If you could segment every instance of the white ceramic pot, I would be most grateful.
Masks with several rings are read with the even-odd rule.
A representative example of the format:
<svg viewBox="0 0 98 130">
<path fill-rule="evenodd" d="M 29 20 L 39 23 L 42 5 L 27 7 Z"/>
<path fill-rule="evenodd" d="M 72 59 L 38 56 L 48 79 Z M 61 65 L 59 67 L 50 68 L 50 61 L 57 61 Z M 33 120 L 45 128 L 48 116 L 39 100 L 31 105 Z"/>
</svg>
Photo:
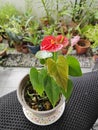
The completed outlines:
<svg viewBox="0 0 98 130">
<path fill-rule="evenodd" d="M 60 101 L 56 107 L 50 110 L 44 111 L 37 111 L 29 107 L 26 102 L 24 98 L 24 88 L 25 90 L 27 80 L 29 80 L 29 75 L 26 75 L 21 81 L 18 87 L 17 91 L 17 95 L 18 99 L 21 104 L 23 108 L 23 111 L 28 120 L 35 124 L 40 125 L 49 125 L 57 121 L 62 115 L 64 111 L 65 107 L 65 100 L 64 96 L 62 96 Z"/>
</svg>

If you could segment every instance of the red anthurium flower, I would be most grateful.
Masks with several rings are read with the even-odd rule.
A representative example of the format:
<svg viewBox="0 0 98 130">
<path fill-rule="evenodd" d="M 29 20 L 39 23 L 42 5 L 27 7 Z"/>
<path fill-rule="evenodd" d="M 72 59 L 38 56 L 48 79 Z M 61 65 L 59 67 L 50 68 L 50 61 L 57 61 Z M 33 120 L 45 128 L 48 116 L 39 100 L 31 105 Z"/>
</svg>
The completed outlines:
<svg viewBox="0 0 98 130">
<path fill-rule="evenodd" d="M 64 48 L 65 47 L 69 45 L 68 37 L 67 39 L 66 37 L 62 35 L 57 35 L 59 36 L 56 36 L 57 43 L 63 44 Z"/>
<path fill-rule="evenodd" d="M 63 45 L 64 44 L 60 44 L 56 41 L 58 40 L 53 36 L 46 36 L 42 41 L 40 47 L 41 50 L 45 50 L 51 52 L 56 52 L 62 49 Z"/>
</svg>

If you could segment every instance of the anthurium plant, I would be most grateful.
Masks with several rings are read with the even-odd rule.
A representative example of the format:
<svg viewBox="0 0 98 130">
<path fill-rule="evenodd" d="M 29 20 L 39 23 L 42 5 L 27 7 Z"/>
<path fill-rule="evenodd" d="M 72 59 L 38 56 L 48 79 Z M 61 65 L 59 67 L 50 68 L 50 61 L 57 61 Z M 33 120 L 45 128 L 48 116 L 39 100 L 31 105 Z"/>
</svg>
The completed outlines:
<svg viewBox="0 0 98 130">
<path fill-rule="evenodd" d="M 73 85 L 72 81 L 70 77 L 73 76 L 81 76 L 82 74 L 82 73 L 79 62 L 78 61 L 75 57 L 70 55 L 70 51 L 71 51 L 73 46 L 76 42 L 74 41 L 77 41 L 78 37 L 76 37 L 70 40 L 66 37 L 61 35 L 55 37 L 53 36 L 45 36 L 40 45 L 40 51 L 36 53 L 36 57 L 40 60 L 40 62 L 43 66 L 42 68 L 38 69 L 34 67 L 33 66 L 30 70 L 30 80 L 34 89 L 41 97 L 44 94 L 42 93 L 46 93 L 47 96 L 53 107 L 55 107 L 55 106 L 59 100 L 60 96 L 61 95 L 63 94 L 65 96 L 66 100 L 69 99 L 70 96 L 72 92 L 73 86 Z M 68 45 L 69 43 L 70 41 L 70 46 L 67 54 L 65 55 L 60 55 L 60 51 L 63 47 Z"/>
</svg>

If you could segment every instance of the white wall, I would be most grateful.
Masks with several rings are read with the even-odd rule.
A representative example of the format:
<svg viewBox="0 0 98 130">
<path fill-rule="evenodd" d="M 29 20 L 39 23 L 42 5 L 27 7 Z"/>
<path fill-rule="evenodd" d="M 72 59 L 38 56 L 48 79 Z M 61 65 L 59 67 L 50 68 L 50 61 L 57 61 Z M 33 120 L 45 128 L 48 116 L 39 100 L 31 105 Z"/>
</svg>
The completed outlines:
<svg viewBox="0 0 98 130">
<path fill-rule="evenodd" d="M 37 16 L 39 17 L 45 14 L 45 13 L 41 7 L 43 6 L 41 5 L 41 0 L 29 0 L 32 1 L 31 6 L 33 6 L 32 10 L 33 10 L 33 14 L 35 14 L 35 16 Z M 11 3 L 16 6 L 15 6 L 19 10 L 23 12 L 25 11 L 26 6 L 25 6 L 25 0 L 0 0 L 0 6 L 1 6 L 7 2 Z M 72 0 L 72 1 L 75 1 L 75 0 Z M 54 0 L 53 1 L 54 2 Z M 67 0 L 66 0 L 67 1 Z M 69 1 L 69 0 L 68 1 Z"/>
<path fill-rule="evenodd" d="M 6 2 L 13 3 L 11 4 L 15 5 L 15 7 L 19 10 L 24 11 L 25 9 L 25 4 L 24 0 L 0 0 L 0 6 L 4 5 Z"/>
<path fill-rule="evenodd" d="M 34 15 L 39 17 L 45 14 L 45 13 L 41 7 L 42 7 L 41 2 L 41 0 L 28 0 L 32 2 L 31 3 L 30 6 L 34 7 L 32 8 L 33 12 L 33 14 L 36 14 Z M 15 5 L 16 8 L 21 11 L 24 12 L 26 7 L 25 5 L 25 1 L 27 0 L 0 0 L 0 6 L 1 6 L 7 2 L 12 3 L 14 5 Z M 50 0 L 53 1 L 54 4 L 54 1 L 57 1 L 55 0 Z M 98 5 L 98 0 L 96 0 L 96 1 Z M 76 0 L 71 0 L 73 2 Z M 68 1 L 70 0 L 66 0 L 64 1 Z M 77 0 L 79 1 L 81 0 Z M 88 1 L 89 1 L 90 0 L 88 0 Z M 49 2 L 49 4 L 50 4 L 50 3 Z"/>
</svg>

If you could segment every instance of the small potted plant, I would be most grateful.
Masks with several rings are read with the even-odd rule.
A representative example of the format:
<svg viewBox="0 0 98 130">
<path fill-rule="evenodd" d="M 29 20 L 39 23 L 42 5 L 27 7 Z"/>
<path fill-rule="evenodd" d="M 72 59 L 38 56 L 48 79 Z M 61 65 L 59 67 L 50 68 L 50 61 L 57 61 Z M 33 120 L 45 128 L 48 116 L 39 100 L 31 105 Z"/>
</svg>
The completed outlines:
<svg viewBox="0 0 98 130">
<path fill-rule="evenodd" d="M 73 45 L 72 43 L 70 47 L 67 54 L 65 56 L 61 55 L 60 54 L 59 52 L 63 47 L 66 43 L 64 39 L 65 38 L 66 40 L 66 36 L 59 37 L 62 39 L 58 39 L 58 35 L 57 37 L 51 36 L 45 36 L 40 45 L 40 51 L 37 52 L 35 56 L 39 59 L 42 66 L 41 68 L 32 67 L 30 70 L 30 73 L 23 78 L 17 90 L 17 95 L 19 100 L 23 107 L 23 111 L 26 117 L 32 122 L 39 125 L 48 125 L 53 123 L 59 119 L 63 113 L 65 106 L 65 100 L 67 101 L 70 97 L 72 92 L 73 86 L 73 84 L 70 78 L 70 76 L 81 76 L 82 74 L 79 62 L 78 61 L 75 57 L 69 55 L 69 54 L 72 49 Z"/>
<path fill-rule="evenodd" d="M 8 45 L 4 43 L 0 43 L 0 56 L 2 56 L 2 57 L 6 55 L 6 50 L 7 52 Z"/>
<path fill-rule="evenodd" d="M 42 36 L 39 23 L 37 21 L 33 21 L 33 22 L 30 26 L 27 22 L 26 26 L 26 30 L 25 28 L 26 34 L 25 36 L 24 34 L 23 41 L 27 42 L 27 47 L 30 51 L 31 52 L 34 54 L 36 54 L 36 52 L 40 50 L 40 46 L 39 45 L 41 41 Z"/>
<path fill-rule="evenodd" d="M 11 42 L 9 42 L 10 43 L 9 46 L 12 46 L 13 45 L 17 51 L 22 52 L 22 39 L 23 37 L 20 28 L 19 29 L 17 29 L 18 27 L 16 28 L 16 27 L 13 27 L 14 26 L 16 25 L 16 22 L 15 25 L 14 24 L 11 24 L 12 25 L 12 27 L 8 27 L 5 31 L 6 31 L 6 34 L 7 34 L 9 41 L 11 41 Z M 17 26 L 19 26 L 17 22 Z M 12 22 L 13 23 L 13 22 Z"/>
<path fill-rule="evenodd" d="M 89 40 L 85 39 L 80 39 L 75 46 L 77 54 L 85 54 L 90 46 L 91 45 Z"/>
<path fill-rule="evenodd" d="M 0 36 L 0 43 L 1 43 L 3 39 L 1 35 Z"/>
<path fill-rule="evenodd" d="M 40 44 L 39 46 L 41 40 L 40 37 L 40 35 L 39 34 L 36 34 L 32 35 L 24 37 L 24 41 L 27 42 L 27 46 L 30 51 L 34 54 L 36 54 L 38 50 L 39 52 L 40 48 Z"/>
</svg>

